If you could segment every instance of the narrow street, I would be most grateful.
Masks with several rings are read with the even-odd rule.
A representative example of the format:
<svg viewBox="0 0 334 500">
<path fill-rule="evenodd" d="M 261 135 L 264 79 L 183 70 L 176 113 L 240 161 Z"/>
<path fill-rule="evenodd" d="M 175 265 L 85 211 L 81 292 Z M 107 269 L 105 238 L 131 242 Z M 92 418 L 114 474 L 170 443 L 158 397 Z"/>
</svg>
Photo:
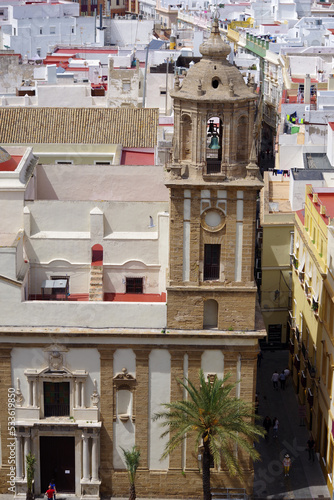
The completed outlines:
<svg viewBox="0 0 334 500">
<path fill-rule="evenodd" d="M 307 444 L 310 434 L 306 426 L 300 426 L 297 397 L 293 388 L 291 378 L 287 380 L 285 391 L 281 389 L 274 390 L 271 380 L 272 374 L 276 369 L 279 373 L 288 365 L 288 350 L 282 351 L 264 351 L 261 365 L 258 369 L 257 382 L 257 387 L 259 398 L 259 414 L 262 419 L 258 422 L 262 425 L 263 419 L 267 415 L 272 419 L 277 416 L 279 423 L 278 437 L 274 439 L 271 428 L 268 441 L 264 439 L 256 445 L 263 459 L 255 464 L 254 499 L 258 500 L 263 499 L 316 499 L 321 498 L 326 500 L 330 498 L 323 474 L 320 467 L 317 456 L 314 462 L 308 460 Z M 289 453 L 292 461 L 289 477 L 284 477 L 282 462 L 285 453 Z"/>
</svg>

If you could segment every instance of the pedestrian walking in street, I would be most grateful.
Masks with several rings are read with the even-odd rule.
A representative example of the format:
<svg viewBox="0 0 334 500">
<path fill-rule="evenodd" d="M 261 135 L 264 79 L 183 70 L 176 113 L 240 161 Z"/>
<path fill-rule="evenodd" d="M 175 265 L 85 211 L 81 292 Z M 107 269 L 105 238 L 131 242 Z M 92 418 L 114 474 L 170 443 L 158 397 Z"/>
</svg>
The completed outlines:
<svg viewBox="0 0 334 500">
<path fill-rule="evenodd" d="M 272 376 L 273 388 L 277 390 L 278 390 L 278 387 L 279 375 L 277 371 L 277 369 L 273 374 Z"/>
<path fill-rule="evenodd" d="M 259 412 L 259 398 L 257 392 L 255 395 L 255 414 L 258 414 Z"/>
<path fill-rule="evenodd" d="M 263 358 L 263 355 L 261 350 L 260 350 L 257 356 L 257 366 L 259 367 L 261 366 L 261 362 Z"/>
<path fill-rule="evenodd" d="M 291 459 L 289 455 L 290 454 L 286 454 L 283 460 L 283 464 L 285 477 L 288 476 L 289 476 L 289 474 L 291 463 Z"/>
<path fill-rule="evenodd" d="M 270 417 L 267 415 L 264 420 L 263 422 L 263 426 L 266 432 L 265 437 L 266 440 L 270 439 L 269 438 L 269 432 L 272 425 L 272 423 Z"/>
<path fill-rule="evenodd" d="M 279 422 L 277 417 L 274 417 L 273 422 L 273 438 L 277 438 L 278 436 Z"/>
<path fill-rule="evenodd" d="M 286 377 L 284 373 L 284 371 L 283 369 L 279 376 L 281 390 L 282 388 L 284 391 L 285 387 Z"/>
<path fill-rule="evenodd" d="M 310 462 L 311 458 L 314 463 L 315 459 L 315 442 L 311 433 L 309 440 L 307 442 L 307 448 L 309 455 L 308 461 L 309 460 Z"/>
</svg>

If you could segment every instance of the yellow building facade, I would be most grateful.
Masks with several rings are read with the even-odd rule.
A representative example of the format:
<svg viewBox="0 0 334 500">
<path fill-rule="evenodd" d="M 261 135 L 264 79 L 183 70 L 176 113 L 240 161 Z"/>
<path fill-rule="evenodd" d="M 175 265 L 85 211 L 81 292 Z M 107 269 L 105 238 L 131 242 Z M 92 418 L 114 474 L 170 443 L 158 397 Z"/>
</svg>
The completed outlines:
<svg viewBox="0 0 334 500">
<path fill-rule="evenodd" d="M 333 321 L 334 314 L 333 259 L 333 229 L 330 225 L 334 215 L 334 188 L 313 188 L 308 184 L 305 196 L 305 209 L 295 213 L 294 250 L 291 258 L 292 264 L 293 293 L 292 308 L 290 315 L 291 332 L 290 339 L 290 365 L 294 384 L 299 400 L 300 417 L 306 419 L 306 424 L 316 442 L 316 451 L 331 494 L 334 492 L 332 483 L 334 446 L 333 431 L 333 408 L 332 404 L 333 390 L 334 348 L 333 339 L 334 326 Z"/>
</svg>

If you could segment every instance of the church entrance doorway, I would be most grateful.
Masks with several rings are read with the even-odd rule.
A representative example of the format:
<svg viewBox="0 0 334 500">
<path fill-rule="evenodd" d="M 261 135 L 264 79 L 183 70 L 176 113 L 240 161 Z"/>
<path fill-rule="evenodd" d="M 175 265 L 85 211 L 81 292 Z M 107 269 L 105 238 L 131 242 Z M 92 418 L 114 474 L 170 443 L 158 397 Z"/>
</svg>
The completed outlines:
<svg viewBox="0 0 334 500">
<path fill-rule="evenodd" d="M 56 486 L 57 492 L 75 493 L 75 437 L 40 436 L 40 463 L 41 485 L 41 492 L 44 493 L 47 489 L 50 482 L 53 479 Z"/>
</svg>

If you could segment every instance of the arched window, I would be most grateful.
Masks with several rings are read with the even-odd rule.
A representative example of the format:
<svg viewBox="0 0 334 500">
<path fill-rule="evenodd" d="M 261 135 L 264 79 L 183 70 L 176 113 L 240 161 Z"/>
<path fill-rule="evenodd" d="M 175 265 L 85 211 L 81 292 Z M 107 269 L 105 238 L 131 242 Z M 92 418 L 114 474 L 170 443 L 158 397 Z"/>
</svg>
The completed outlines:
<svg viewBox="0 0 334 500">
<path fill-rule="evenodd" d="M 103 264 L 103 247 L 99 244 L 97 244 L 92 247 L 92 265 L 95 266 L 102 266 Z"/>
<path fill-rule="evenodd" d="M 217 301 L 213 299 L 209 299 L 204 302 L 203 326 L 203 328 L 217 328 L 218 324 L 218 305 Z"/>
</svg>

